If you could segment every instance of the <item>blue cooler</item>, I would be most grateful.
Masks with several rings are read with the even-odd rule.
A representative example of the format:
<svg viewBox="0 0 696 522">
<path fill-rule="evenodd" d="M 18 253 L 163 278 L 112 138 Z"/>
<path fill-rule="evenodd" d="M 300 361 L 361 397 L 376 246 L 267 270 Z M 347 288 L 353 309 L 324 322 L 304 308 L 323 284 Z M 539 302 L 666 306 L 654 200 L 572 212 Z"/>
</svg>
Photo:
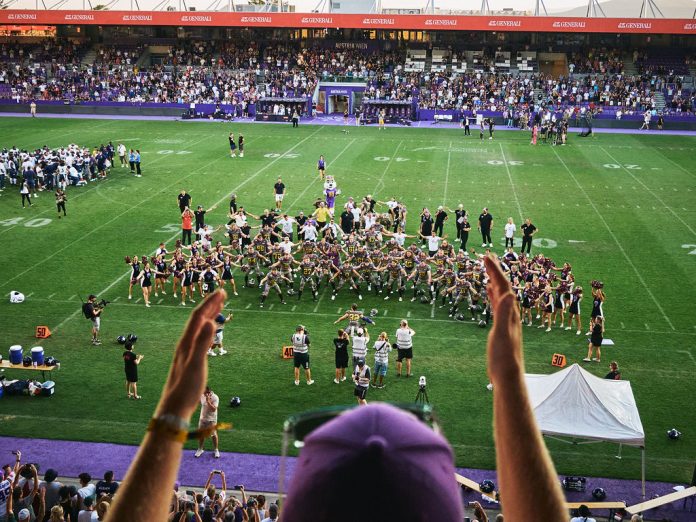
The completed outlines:
<svg viewBox="0 0 696 522">
<path fill-rule="evenodd" d="M 44 351 L 43 347 L 38 346 L 31 349 L 31 353 L 32 363 L 38 366 L 44 366 Z"/>
<path fill-rule="evenodd" d="M 23 350 L 22 346 L 18 345 L 14 345 L 10 347 L 9 356 L 10 364 L 15 365 L 21 365 L 23 361 Z"/>
</svg>

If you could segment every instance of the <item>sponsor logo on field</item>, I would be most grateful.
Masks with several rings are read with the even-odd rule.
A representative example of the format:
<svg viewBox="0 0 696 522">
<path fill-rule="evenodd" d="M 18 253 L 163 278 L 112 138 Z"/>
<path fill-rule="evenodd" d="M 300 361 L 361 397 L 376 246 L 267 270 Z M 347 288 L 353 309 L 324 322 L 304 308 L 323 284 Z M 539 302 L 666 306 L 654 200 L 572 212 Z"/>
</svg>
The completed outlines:
<svg viewBox="0 0 696 522">
<path fill-rule="evenodd" d="M 491 27 L 521 27 L 523 23 L 519 20 L 491 20 L 488 25 Z"/>
<path fill-rule="evenodd" d="M 272 17 L 268 16 L 244 16 L 239 20 L 243 23 L 271 23 L 272 21 Z"/>
<path fill-rule="evenodd" d="M 212 17 L 210 16 L 198 15 L 185 15 L 181 17 L 181 22 L 212 22 Z"/>
<path fill-rule="evenodd" d="M 586 28 L 586 22 L 582 21 L 555 21 L 552 25 L 553 28 Z"/>
<path fill-rule="evenodd" d="M 423 25 L 430 26 L 457 26 L 457 19 L 426 19 Z"/>
<path fill-rule="evenodd" d="M 696 30 L 696 23 L 686 23 L 683 29 L 686 30 Z"/>
<path fill-rule="evenodd" d="M 301 19 L 301 23 L 306 24 L 333 24 L 333 19 L 330 17 L 304 17 Z"/>
<path fill-rule="evenodd" d="M 17 14 L 9 14 L 8 16 L 8 20 L 36 20 L 38 15 L 34 14 L 24 13 L 19 13 Z"/>
<path fill-rule="evenodd" d="M 64 19 L 67 21 L 92 21 L 95 19 L 94 15 L 90 14 L 66 14 Z"/>
<path fill-rule="evenodd" d="M 395 25 L 395 19 L 391 18 L 365 18 L 361 21 L 363 25 Z"/>
<path fill-rule="evenodd" d="M 125 21 L 152 21 L 153 19 L 152 15 L 124 15 L 122 20 Z"/>
<path fill-rule="evenodd" d="M 617 25 L 618 29 L 652 29 L 652 22 L 622 22 Z"/>
</svg>

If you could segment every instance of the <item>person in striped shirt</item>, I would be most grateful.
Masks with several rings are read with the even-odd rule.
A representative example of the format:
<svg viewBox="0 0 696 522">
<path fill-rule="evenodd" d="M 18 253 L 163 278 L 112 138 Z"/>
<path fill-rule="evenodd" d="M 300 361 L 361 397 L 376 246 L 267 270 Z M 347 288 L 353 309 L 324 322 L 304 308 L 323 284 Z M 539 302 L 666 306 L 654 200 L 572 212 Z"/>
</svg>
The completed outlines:
<svg viewBox="0 0 696 522">
<path fill-rule="evenodd" d="M 379 335 L 378 340 L 374 343 L 375 359 L 374 371 L 372 377 L 372 386 L 382 390 L 385 386 L 383 381 L 388 369 L 388 364 L 389 352 L 391 352 L 392 348 L 388 338 L 387 333 L 383 331 Z"/>
</svg>

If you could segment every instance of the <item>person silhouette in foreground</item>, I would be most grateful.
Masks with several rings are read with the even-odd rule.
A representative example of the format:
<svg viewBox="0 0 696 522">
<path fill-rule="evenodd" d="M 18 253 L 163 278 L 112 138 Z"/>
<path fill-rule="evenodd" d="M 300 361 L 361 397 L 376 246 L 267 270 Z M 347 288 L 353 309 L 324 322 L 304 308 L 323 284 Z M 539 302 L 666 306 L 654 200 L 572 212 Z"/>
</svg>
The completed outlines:
<svg viewBox="0 0 696 522">
<path fill-rule="evenodd" d="M 384 404 L 370 404 L 344 414 L 307 435 L 281 515 L 284 522 L 303 521 L 366 521 L 389 520 L 459 522 L 463 519 L 462 501 L 455 481 L 452 452 L 446 440 L 406 413 Z M 488 373 L 494 388 L 494 429 L 500 494 L 506 519 L 565 521 L 568 517 L 558 479 L 535 422 L 525 386 L 521 323 L 515 296 L 495 257 L 489 256 L 484 260 L 489 279 L 488 292 L 493 309 L 494 321 L 487 343 Z M 207 350 L 215 330 L 214 319 L 221 310 L 227 294 L 219 289 L 194 310 L 178 344 L 167 381 L 150 427 L 109 511 L 107 522 L 127 520 L 165 521 L 182 454 L 184 426 L 192 417 L 207 381 Z"/>
</svg>

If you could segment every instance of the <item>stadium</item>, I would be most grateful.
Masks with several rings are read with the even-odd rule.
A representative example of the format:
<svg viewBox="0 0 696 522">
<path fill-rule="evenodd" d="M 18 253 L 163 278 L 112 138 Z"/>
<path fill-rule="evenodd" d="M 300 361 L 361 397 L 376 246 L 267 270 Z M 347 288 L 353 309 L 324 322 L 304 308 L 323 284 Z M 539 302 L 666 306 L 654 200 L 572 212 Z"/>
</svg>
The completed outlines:
<svg viewBox="0 0 696 522">
<path fill-rule="evenodd" d="M 276 1 L 83 2 L 0 1 L 0 234 L 5 260 L 0 281 L 0 521 L 277 520 L 436 520 L 694 520 L 696 492 L 694 304 L 696 237 L 696 4 L 685 0 L 472 2 Z"/>
</svg>

